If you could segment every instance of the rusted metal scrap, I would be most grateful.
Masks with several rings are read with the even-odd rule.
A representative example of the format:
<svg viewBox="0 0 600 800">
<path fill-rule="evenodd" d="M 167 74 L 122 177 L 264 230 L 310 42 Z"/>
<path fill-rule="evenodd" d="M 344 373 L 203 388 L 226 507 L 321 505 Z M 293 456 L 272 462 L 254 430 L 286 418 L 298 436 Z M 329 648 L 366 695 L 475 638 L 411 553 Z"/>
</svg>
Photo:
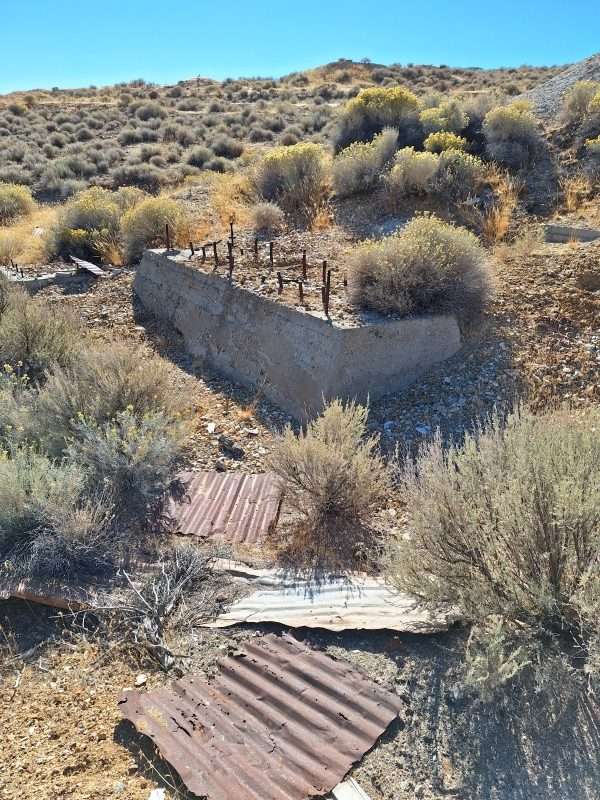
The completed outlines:
<svg viewBox="0 0 600 800">
<path fill-rule="evenodd" d="M 270 473 L 249 475 L 237 473 L 188 472 L 180 475 L 180 483 L 184 488 L 183 492 L 169 501 L 167 512 L 171 529 L 179 534 L 199 537 L 234 544 L 257 544 L 276 526 L 279 516 L 282 498 L 282 492 L 275 475 Z"/>
<path fill-rule="evenodd" d="M 401 698 L 374 683 L 347 662 L 335 659 L 287 636 L 271 635 L 245 643 L 243 650 L 220 661 L 218 675 L 210 683 L 201 677 L 185 676 L 169 687 L 150 692 L 128 691 L 120 701 L 121 713 L 142 733 L 151 738 L 164 758 L 175 768 L 191 792 L 214 800 L 297 800 L 326 794 L 342 780 L 348 771 L 374 743 L 396 717 L 401 707 Z"/>
</svg>

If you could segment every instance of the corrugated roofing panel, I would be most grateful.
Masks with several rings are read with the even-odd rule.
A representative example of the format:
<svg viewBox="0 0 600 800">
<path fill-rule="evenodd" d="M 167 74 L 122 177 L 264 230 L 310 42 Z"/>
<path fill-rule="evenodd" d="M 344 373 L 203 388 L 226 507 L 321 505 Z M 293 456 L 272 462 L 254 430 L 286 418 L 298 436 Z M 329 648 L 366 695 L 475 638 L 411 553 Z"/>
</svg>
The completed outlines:
<svg viewBox="0 0 600 800">
<path fill-rule="evenodd" d="M 180 534 L 212 539 L 234 544 L 256 544 L 277 524 L 282 494 L 276 476 L 270 473 L 250 475 L 238 473 L 197 472 L 181 475 L 181 481 L 185 486 L 184 497 L 170 500 L 168 515 L 172 521 L 171 528 Z"/>
<path fill-rule="evenodd" d="M 291 638 L 271 635 L 247 642 L 242 651 L 221 661 L 219 674 L 210 682 L 191 676 L 180 679 L 170 687 L 148 692 L 129 691 L 120 702 L 123 716 L 154 741 L 164 758 L 171 763 L 191 792 L 215 800 L 298 800 L 328 793 L 373 744 L 397 715 L 402 705 L 399 697 L 377 685 L 345 661 L 338 661 Z"/>
<path fill-rule="evenodd" d="M 452 609 L 447 608 L 431 611 L 408 595 L 398 593 L 389 587 L 382 579 L 364 576 L 357 576 L 349 578 L 324 578 L 320 581 L 285 580 L 281 575 L 277 584 L 277 573 L 273 572 L 274 584 L 261 589 L 239 600 L 226 612 L 213 621 L 206 623 L 206 627 L 220 628 L 246 622 L 250 623 L 273 622 L 293 627 L 324 628 L 335 631 L 350 629 L 387 629 L 415 633 L 432 633 L 446 630 L 458 617 Z"/>
</svg>

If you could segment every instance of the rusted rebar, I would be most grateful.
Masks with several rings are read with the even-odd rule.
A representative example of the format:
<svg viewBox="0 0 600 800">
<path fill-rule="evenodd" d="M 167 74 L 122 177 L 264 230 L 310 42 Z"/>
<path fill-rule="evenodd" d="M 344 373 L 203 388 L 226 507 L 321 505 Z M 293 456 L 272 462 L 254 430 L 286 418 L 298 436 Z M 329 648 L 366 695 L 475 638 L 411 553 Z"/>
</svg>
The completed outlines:
<svg viewBox="0 0 600 800">
<path fill-rule="evenodd" d="M 307 263 L 306 250 L 304 249 L 302 253 L 302 279 L 305 280 L 307 279 Z"/>
<path fill-rule="evenodd" d="M 171 250 L 170 236 L 170 232 L 168 223 L 167 222 L 165 226 L 166 242 L 166 250 L 169 251 Z"/>
</svg>

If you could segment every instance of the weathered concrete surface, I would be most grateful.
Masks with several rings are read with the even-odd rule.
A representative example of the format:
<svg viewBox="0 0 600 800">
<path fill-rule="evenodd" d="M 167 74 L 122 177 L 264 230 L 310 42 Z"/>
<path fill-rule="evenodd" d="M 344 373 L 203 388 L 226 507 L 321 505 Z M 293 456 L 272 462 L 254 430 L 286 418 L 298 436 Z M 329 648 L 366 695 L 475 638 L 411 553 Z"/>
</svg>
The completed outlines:
<svg viewBox="0 0 600 800">
<path fill-rule="evenodd" d="M 583 242 L 590 242 L 600 238 L 600 229 L 589 228 L 585 227 L 556 224 L 545 224 L 545 241 L 552 243 L 567 243 L 572 241 Z"/>
<path fill-rule="evenodd" d="M 362 400 L 404 388 L 432 365 L 453 355 L 460 347 L 460 331 L 453 316 L 432 316 L 399 320 L 383 320 L 356 327 L 340 327 L 324 319 L 265 298 L 232 284 L 224 276 L 206 274 L 186 263 L 184 258 L 157 249 L 146 252 L 137 270 L 134 289 L 144 307 L 153 314 L 169 321 L 180 331 L 190 352 L 233 380 L 245 385 L 261 385 L 268 398 L 298 419 L 313 415 L 322 407 L 323 398 L 342 397 Z"/>
</svg>

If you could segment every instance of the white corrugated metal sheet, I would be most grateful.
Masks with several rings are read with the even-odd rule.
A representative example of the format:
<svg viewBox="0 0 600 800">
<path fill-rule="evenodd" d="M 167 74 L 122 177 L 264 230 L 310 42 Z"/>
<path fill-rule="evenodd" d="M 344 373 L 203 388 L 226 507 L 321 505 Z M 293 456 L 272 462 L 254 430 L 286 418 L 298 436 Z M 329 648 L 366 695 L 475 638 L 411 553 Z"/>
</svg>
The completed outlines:
<svg viewBox="0 0 600 800">
<path fill-rule="evenodd" d="M 431 633 L 445 630 L 459 618 L 452 609 L 446 608 L 432 612 L 410 596 L 395 592 L 382 579 L 364 576 L 348 578 L 337 577 L 320 581 L 310 580 L 285 580 L 280 573 L 272 572 L 273 585 L 263 588 L 233 604 L 231 608 L 212 622 L 207 623 L 206 627 L 226 627 L 241 623 L 273 622 L 293 627 L 325 628 L 336 631 L 348 629 L 385 629 L 416 633 Z"/>
<path fill-rule="evenodd" d="M 336 786 L 332 791 L 332 795 L 335 800 L 370 800 L 369 796 L 364 791 L 360 785 L 353 779 L 349 778 Z"/>
</svg>

